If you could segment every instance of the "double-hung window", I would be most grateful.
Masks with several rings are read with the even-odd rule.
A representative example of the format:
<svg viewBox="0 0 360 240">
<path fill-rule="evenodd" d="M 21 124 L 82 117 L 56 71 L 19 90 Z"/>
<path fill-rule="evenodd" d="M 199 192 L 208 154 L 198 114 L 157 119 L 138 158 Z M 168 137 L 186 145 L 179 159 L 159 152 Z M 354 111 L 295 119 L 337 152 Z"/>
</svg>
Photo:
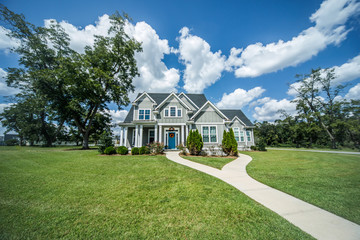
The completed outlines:
<svg viewBox="0 0 360 240">
<path fill-rule="evenodd" d="M 175 117 L 176 115 L 176 107 L 170 107 L 170 115 L 171 117 Z"/>
<path fill-rule="evenodd" d="M 202 130 L 203 142 L 206 143 L 216 143 L 217 141 L 217 130 L 216 126 L 202 126 Z"/>
<path fill-rule="evenodd" d="M 239 142 L 240 138 L 239 137 L 239 128 L 234 128 L 234 133 L 236 141 Z"/>
<path fill-rule="evenodd" d="M 240 131 L 240 141 L 243 142 L 245 141 L 244 135 L 244 131 Z"/>
<path fill-rule="evenodd" d="M 247 141 L 251 141 L 251 131 L 246 131 Z"/>
<path fill-rule="evenodd" d="M 175 107 L 177 106 L 171 106 L 165 109 L 164 110 L 164 117 L 182 117 L 182 109 L 180 108 Z"/>
<path fill-rule="evenodd" d="M 139 109 L 139 120 L 150 120 L 150 110 L 148 109 Z"/>
</svg>

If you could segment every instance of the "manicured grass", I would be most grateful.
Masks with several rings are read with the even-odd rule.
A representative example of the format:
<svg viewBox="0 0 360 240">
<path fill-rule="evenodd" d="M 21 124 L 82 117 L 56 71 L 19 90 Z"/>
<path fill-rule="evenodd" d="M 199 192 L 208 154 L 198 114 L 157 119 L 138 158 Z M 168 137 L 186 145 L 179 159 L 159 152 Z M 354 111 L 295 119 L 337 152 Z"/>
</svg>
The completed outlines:
<svg viewBox="0 0 360 240">
<path fill-rule="evenodd" d="M 360 151 L 356 149 L 346 148 L 341 148 L 341 147 L 337 149 L 325 148 L 302 148 L 286 147 L 269 147 L 266 149 L 272 149 L 272 148 L 276 149 L 280 149 L 303 150 L 313 150 L 326 151 L 330 151 L 347 152 L 358 152 Z"/>
<path fill-rule="evenodd" d="M 306 239 L 311 237 L 274 213 L 250 199 L 231 186 L 213 177 L 170 161 L 163 156 L 99 156 L 96 151 L 67 151 L 55 148 L 51 149 L 19 147 L 0 147 L 0 239 L 52 239 L 56 238 L 83 239 L 207 239 Z"/>
<path fill-rule="evenodd" d="M 329 153 L 305 152 L 269 150 L 268 152 L 242 152 L 251 156 L 254 160 L 246 167 L 249 175 L 263 183 L 290 194 L 298 198 L 336 214 L 356 223 L 360 224 L 360 155 L 333 154 Z"/>
<path fill-rule="evenodd" d="M 194 156 L 181 156 L 182 158 L 199 163 L 213 167 L 221 170 L 223 166 L 232 161 L 236 159 L 236 157 L 212 157 Z"/>
</svg>

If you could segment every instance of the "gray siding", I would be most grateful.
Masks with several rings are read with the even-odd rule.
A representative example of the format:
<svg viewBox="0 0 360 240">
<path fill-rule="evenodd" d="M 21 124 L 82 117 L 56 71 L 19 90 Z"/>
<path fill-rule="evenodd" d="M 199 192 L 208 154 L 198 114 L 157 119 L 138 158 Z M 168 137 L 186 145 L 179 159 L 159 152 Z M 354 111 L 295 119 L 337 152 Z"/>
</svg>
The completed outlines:
<svg viewBox="0 0 360 240">
<path fill-rule="evenodd" d="M 196 124 L 201 123 L 210 123 L 208 122 L 215 123 L 222 123 L 223 121 L 223 119 L 212 107 L 208 106 L 200 113 L 195 117 L 195 122 Z"/>
<path fill-rule="evenodd" d="M 152 111 L 153 113 L 153 103 L 147 96 L 143 96 L 137 103 L 137 106 L 135 106 L 134 116 L 134 120 L 138 120 L 138 110 L 141 109 L 150 109 L 151 111 L 150 115 L 150 119 L 153 120 L 154 118 Z"/>
<path fill-rule="evenodd" d="M 186 108 L 184 108 L 178 100 L 173 97 L 172 96 L 159 110 L 159 114 L 157 114 L 157 119 L 159 123 L 185 123 L 188 119 L 187 113 L 186 112 Z M 170 106 L 174 106 L 178 108 L 176 109 L 182 109 L 182 117 L 164 117 L 164 113 L 166 108 L 167 110 Z"/>
</svg>

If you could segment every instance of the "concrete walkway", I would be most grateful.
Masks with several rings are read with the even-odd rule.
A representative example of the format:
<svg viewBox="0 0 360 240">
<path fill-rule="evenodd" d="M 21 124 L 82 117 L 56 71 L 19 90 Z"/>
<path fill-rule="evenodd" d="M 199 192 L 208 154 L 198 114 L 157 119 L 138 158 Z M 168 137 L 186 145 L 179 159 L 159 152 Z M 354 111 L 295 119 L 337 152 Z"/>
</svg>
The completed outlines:
<svg viewBox="0 0 360 240">
<path fill-rule="evenodd" d="M 246 171 L 246 165 L 253 159 L 249 156 L 240 153 L 240 157 L 226 165 L 220 170 L 184 159 L 179 156 L 179 152 L 166 152 L 167 158 L 175 162 L 189 167 L 216 177 L 233 186 L 251 198 L 278 214 L 304 231 L 316 238 L 329 240 L 334 239 L 340 239 L 344 240 L 349 239 L 360 239 L 360 226 L 352 222 L 312 205 L 287 194 L 272 188 L 257 181 L 250 177 Z"/>
<path fill-rule="evenodd" d="M 299 149 L 295 149 L 273 148 L 267 147 L 267 149 L 274 150 L 280 150 L 291 151 L 295 151 L 312 152 L 328 153 L 345 154 L 360 155 L 360 152 L 356 152 L 340 151 L 335 151 L 319 150 L 315 150 Z"/>
</svg>

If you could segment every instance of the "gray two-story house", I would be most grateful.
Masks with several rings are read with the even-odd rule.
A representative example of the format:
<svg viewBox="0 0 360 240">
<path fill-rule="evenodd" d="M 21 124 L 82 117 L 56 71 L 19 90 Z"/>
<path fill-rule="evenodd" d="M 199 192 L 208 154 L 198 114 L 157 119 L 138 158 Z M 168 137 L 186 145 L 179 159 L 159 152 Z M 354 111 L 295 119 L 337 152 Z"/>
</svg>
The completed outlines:
<svg viewBox="0 0 360 240">
<path fill-rule="evenodd" d="M 217 147 L 222 141 L 224 130 L 228 131 L 232 127 L 235 137 L 238 142 L 239 149 L 247 149 L 254 144 L 253 125 L 240 109 L 237 110 L 219 109 L 202 94 L 168 93 L 149 93 L 145 92 L 138 95 L 136 99 L 132 102 L 132 106 L 125 119 L 120 125 L 120 144 L 129 148 L 143 146 L 153 142 L 162 142 L 169 149 L 176 149 L 176 146 L 180 144 L 186 145 L 186 139 L 190 130 L 198 129 L 202 136 L 204 144 L 204 148 L 211 146 Z"/>
</svg>

